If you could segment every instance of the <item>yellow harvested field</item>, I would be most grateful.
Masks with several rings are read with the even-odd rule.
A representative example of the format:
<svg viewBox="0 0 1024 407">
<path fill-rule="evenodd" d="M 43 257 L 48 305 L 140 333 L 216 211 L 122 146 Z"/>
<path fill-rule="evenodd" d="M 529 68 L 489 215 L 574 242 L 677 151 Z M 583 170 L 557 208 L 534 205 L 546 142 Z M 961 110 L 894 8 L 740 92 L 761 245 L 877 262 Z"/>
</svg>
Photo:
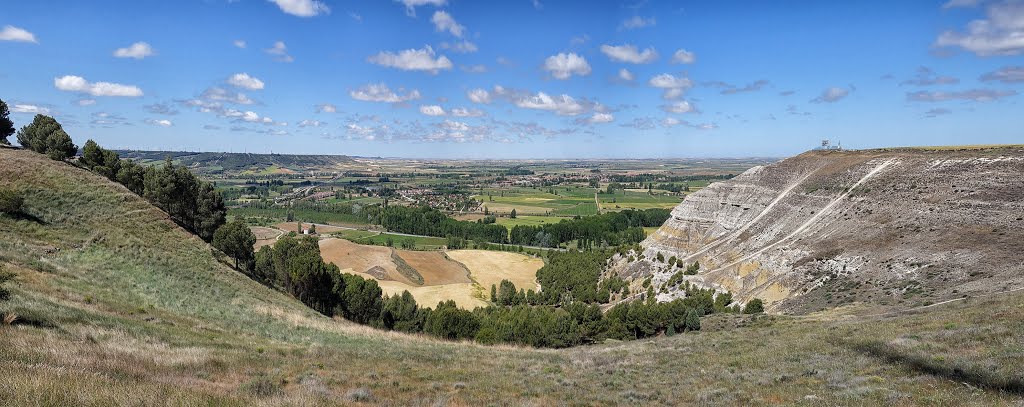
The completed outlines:
<svg viewBox="0 0 1024 407">
<path fill-rule="evenodd" d="M 435 308 L 439 302 L 449 300 L 454 300 L 457 305 L 464 309 L 471 310 L 477 307 L 483 307 L 487 305 L 484 301 L 474 294 L 477 290 L 472 283 L 460 283 L 440 285 L 424 286 L 411 286 L 395 281 L 377 281 L 384 293 L 389 295 L 401 293 L 403 291 L 408 290 L 416 300 L 419 305 L 425 307 Z"/>
<path fill-rule="evenodd" d="M 444 253 L 437 251 L 421 251 L 399 250 L 397 252 L 400 258 L 419 273 L 423 277 L 424 285 L 430 286 L 435 285 L 441 285 L 459 283 L 471 283 L 467 269 L 460 264 L 447 258 Z"/>
<path fill-rule="evenodd" d="M 383 275 L 386 280 L 391 280 L 410 287 L 414 284 L 398 272 L 397 266 L 391 258 L 391 248 L 380 246 L 371 246 L 357 244 L 344 239 L 332 238 L 319 240 L 321 255 L 325 262 L 333 263 L 343 270 L 347 269 L 354 274 L 367 278 L 373 278 L 382 281 L 380 273 L 369 273 L 370 269 L 377 267 L 383 270 Z"/>
<path fill-rule="evenodd" d="M 536 258 L 516 253 L 481 250 L 454 250 L 446 252 L 450 258 L 463 264 L 469 269 L 471 277 L 487 292 L 492 284 L 497 285 L 504 279 L 512 282 L 516 287 L 526 290 L 539 288 L 536 278 L 536 272 L 544 265 L 543 260 Z"/>
</svg>

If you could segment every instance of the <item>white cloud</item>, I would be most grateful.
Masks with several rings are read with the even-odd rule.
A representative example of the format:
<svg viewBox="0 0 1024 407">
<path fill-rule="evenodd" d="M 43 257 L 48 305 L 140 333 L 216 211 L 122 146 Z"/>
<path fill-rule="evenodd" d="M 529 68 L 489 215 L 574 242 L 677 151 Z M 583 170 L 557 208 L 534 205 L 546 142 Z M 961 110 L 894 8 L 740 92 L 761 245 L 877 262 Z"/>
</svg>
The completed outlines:
<svg viewBox="0 0 1024 407">
<path fill-rule="evenodd" d="M 831 87 L 826 89 L 817 97 L 811 100 L 812 103 L 831 103 L 836 102 L 844 98 L 850 94 L 850 90 L 845 88 Z"/>
<path fill-rule="evenodd" d="M 57 89 L 64 91 L 77 92 L 97 96 L 128 97 L 136 97 L 143 96 L 143 91 L 136 86 L 105 82 L 98 82 L 92 83 L 79 76 L 67 75 L 54 79 L 54 84 Z"/>
<path fill-rule="evenodd" d="M 687 101 L 679 101 L 669 104 L 660 106 L 662 110 L 671 113 L 678 113 L 676 114 L 695 112 L 696 108 L 692 104 Z"/>
<path fill-rule="evenodd" d="M 435 30 L 441 32 L 446 31 L 457 37 L 462 37 L 465 27 L 457 23 L 453 17 L 448 12 L 438 10 L 434 13 L 430 21 L 435 25 Z"/>
<path fill-rule="evenodd" d="M 1004 83 L 1017 83 L 1024 82 L 1024 66 L 1006 66 L 995 71 L 984 74 L 979 79 L 982 81 L 998 81 Z"/>
<path fill-rule="evenodd" d="M 585 76 L 591 74 L 591 68 L 585 58 L 574 53 L 560 53 L 546 59 L 543 69 L 551 73 L 554 78 L 564 80 L 570 78 L 573 74 L 581 76 Z"/>
<path fill-rule="evenodd" d="M 452 62 L 446 57 L 442 55 L 435 59 L 435 52 L 429 45 L 422 49 L 409 49 L 400 51 L 396 54 L 389 51 L 382 51 L 376 55 L 368 57 L 368 61 L 379 65 L 403 70 L 418 71 L 425 71 L 435 74 L 441 70 L 450 70 L 452 67 Z"/>
<path fill-rule="evenodd" d="M 303 120 L 298 123 L 298 127 L 302 128 L 311 127 L 321 127 L 327 124 L 327 123 L 317 120 L 313 120 L 305 119 L 307 120 Z"/>
<path fill-rule="evenodd" d="M 76 101 L 76 103 L 80 106 L 88 106 L 95 105 L 97 101 L 94 99 L 83 98 Z"/>
<path fill-rule="evenodd" d="M 942 47 L 959 47 L 980 56 L 1018 55 L 1024 52 L 1024 2 L 1014 1 L 1005 1 L 989 5 L 986 9 L 987 19 L 973 20 L 967 24 L 967 32 L 945 31 L 935 40 L 935 46 Z"/>
<path fill-rule="evenodd" d="M 147 57 L 155 55 L 155 52 L 149 44 L 145 42 L 136 42 L 125 48 L 120 48 L 114 51 L 113 56 L 120 58 L 126 58 L 143 59 Z"/>
<path fill-rule="evenodd" d="M 253 77 L 246 73 L 237 73 L 228 78 L 227 82 L 234 86 L 251 90 L 259 90 L 264 89 L 265 83 L 257 78 Z"/>
<path fill-rule="evenodd" d="M 596 113 L 588 119 L 587 118 L 588 123 L 594 124 L 605 123 L 609 123 L 614 121 L 614 116 L 609 113 L 603 113 L 599 112 Z"/>
<path fill-rule="evenodd" d="M 415 16 L 415 7 L 427 5 L 432 5 L 436 7 L 440 7 L 446 5 L 447 0 L 396 0 L 406 6 L 406 11 L 407 15 L 411 16 Z"/>
<path fill-rule="evenodd" d="M 981 2 L 981 0 L 950 0 L 941 7 L 944 9 L 954 8 L 961 7 L 974 7 L 978 6 Z"/>
<path fill-rule="evenodd" d="M 539 92 L 536 94 L 517 98 L 513 100 L 514 104 L 521 108 L 551 111 L 559 115 L 572 116 L 581 114 L 586 111 L 586 107 L 578 101 L 568 95 L 564 94 L 556 96 L 551 96 L 543 92 Z"/>
<path fill-rule="evenodd" d="M 205 90 L 200 96 L 201 99 L 209 101 L 234 103 L 235 104 L 248 105 L 255 104 L 256 102 L 243 93 L 237 92 L 219 87 L 212 87 Z"/>
<path fill-rule="evenodd" d="M 635 79 L 634 74 L 625 68 L 621 68 L 618 73 L 618 77 L 622 80 L 627 81 L 632 81 Z"/>
<path fill-rule="evenodd" d="M 652 17 L 646 19 L 638 16 L 634 16 L 624 21 L 620 24 L 619 30 L 629 30 L 647 27 L 656 25 L 656 20 Z"/>
<path fill-rule="evenodd" d="M 246 41 L 242 40 L 236 40 L 232 43 L 235 47 L 239 48 L 244 49 L 248 46 L 247 45 Z"/>
<path fill-rule="evenodd" d="M 319 113 L 335 113 L 337 112 L 337 108 L 335 105 L 331 104 L 321 104 L 316 106 L 316 112 Z"/>
<path fill-rule="evenodd" d="M 148 119 L 144 122 L 151 125 L 155 125 L 165 127 L 169 127 L 173 125 L 173 124 L 170 120 L 164 119 Z"/>
<path fill-rule="evenodd" d="M 442 107 L 437 105 L 420 105 L 419 111 L 423 114 L 429 116 L 443 116 L 447 114 Z"/>
<path fill-rule="evenodd" d="M 674 117 L 666 117 L 666 118 L 662 120 L 662 125 L 665 127 L 671 127 L 682 124 L 684 122 Z"/>
<path fill-rule="evenodd" d="M 316 15 L 329 13 L 330 11 L 329 7 L 321 1 L 315 0 L 269 0 L 276 4 L 284 13 L 302 17 L 311 17 Z"/>
<path fill-rule="evenodd" d="M 38 114 L 48 115 L 52 112 L 49 108 L 28 104 L 15 104 L 11 110 L 11 111 L 15 113 Z"/>
<path fill-rule="evenodd" d="M 678 49 L 673 55 L 671 63 L 678 64 L 691 64 L 695 62 L 696 58 L 695 54 L 684 49 Z"/>
<path fill-rule="evenodd" d="M 677 77 L 671 74 L 664 73 L 651 78 L 648 82 L 650 86 L 664 90 L 662 97 L 667 100 L 672 100 L 681 97 L 685 91 L 693 86 L 692 82 L 689 78 L 683 77 Z"/>
<path fill-rule="evenodd" d="M 658 55 L 656 51 L 653 47 L 649 47 L 641 52 L 635 45 L 626 44 L 615 46 L 605 44 L 601 46 L 601 52 L 606 55 L 614 61 L 638 64 L 644 64 L 653 62 L 657 59 Z"/>
<path fill-rule="evenodd" d="M 477 103 L 483 104 L 487 104 L 491 103 L 491 95 L 487 90 L 478 88 L 467 92 L 467 96 L 470 101 Z"/>
<path fill-rule="evenodd" d="M 7 24 L 0 32 L 0 41 L 28 42 L 33 43 L 38 43 L 38 42 L 34 34 L 24 29 L 16 27 Z"/>
<path fill-rule="evenodd" d="M 443 42 L 439 45 L 443 49 L 448 49 L 460 53 L 472 53 L 478 51 L 477 45 L 467 40 L 461 40 L 453 43 Z"/>
<path fill-rule="evenodd" d="M 911 101 L 926 102 L 940 102 L 954 100 L 966 100 L 980 102 L 988 102 L 1003 98 L 1017 95 L 1017 91 L 1011 90 L 979 89 L 971 89 L 971 90 L 951 92 L 930 92 L 924 91 L 907 93 L 907 99 Z"/>
<path fill-rule="evenodd" d="M 451 111 L 452 116 L 459 117 L 480 117 L 486 115 L 482 110 L 470 108 L 452 108 Z"/>
<path fill-rule="evenodd" d="M 358 89 L 350 91 L 350 96 L 354 99 L 364 101 L 395 103 L 399 103 L 421 98 L 419 91 L 414 89 L 403 96 L 389 89 L 388 86 L 382 83 L 377 84 L 368 84 L 363 86 Z"/>
<path fill-rule="evenodd" d="M 294 58 L 288 54 L 286 44 L 282 41 L 276 41 L 271 48 L 264 50 L 267 54 L 275 56 L 275 60 L 288 63 L 293 62 Z"/>
<path fill-rule="evenodd" d="M 484 65 L 480 64 L 476 65 L 465 66 L 465 65 L 459 67 L 465 72 L 472 73 L 486 73 L 489 69 Z"/>
</svg>

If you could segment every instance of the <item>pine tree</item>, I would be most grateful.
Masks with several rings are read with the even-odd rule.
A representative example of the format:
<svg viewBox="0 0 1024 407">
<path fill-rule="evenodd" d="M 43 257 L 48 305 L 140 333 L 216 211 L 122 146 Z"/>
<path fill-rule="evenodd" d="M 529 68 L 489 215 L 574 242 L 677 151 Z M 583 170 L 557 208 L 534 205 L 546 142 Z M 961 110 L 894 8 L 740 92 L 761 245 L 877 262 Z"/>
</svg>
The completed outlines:
<svg viewBox="0 0 1024 407">
<path fill-rule="evenodd" d="M 15 133 L 14 123 L 9 118 L 9 110 L 7 104 L 2 100 L 0 100 L 0 144 L 9 144 L 8 137 Z"/>
</svg>

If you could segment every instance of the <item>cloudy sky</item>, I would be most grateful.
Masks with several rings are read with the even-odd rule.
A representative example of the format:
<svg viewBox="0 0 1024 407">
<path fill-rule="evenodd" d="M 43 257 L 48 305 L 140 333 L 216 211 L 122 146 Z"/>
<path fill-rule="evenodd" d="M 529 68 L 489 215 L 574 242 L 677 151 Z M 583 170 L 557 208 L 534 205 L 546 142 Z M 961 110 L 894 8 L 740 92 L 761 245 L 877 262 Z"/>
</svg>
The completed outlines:
<svg viewBox="0 0 1024 407">
<path fill-rule="evenodd" d="M 114 148 L 251 152 L 324 153 L 391 157 L 514 158 L 783 156 L 802 152 L 827 137 L 853 148 L 893 146 L 1024 142 L 1024 8 L 1023 1 L 953 0 L 949 1 L 807 2 L 720 1 L 685 4 L 676 1 L 410 0 L 360 2 L 335 0 L 285 0 L 73 1 L 5 1 L 0 19 L 0 92 L 19 128 L 39 112 L 57 117 L 79 145 L 89 138 Z"/>
</svg>

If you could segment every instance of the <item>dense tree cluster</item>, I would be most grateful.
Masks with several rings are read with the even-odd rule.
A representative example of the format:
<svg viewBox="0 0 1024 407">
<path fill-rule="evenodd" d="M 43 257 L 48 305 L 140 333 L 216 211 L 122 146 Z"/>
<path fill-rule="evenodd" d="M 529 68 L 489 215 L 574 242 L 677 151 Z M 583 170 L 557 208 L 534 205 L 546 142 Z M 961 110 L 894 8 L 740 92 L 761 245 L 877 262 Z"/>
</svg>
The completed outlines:
<svg viewBox="0 0 1024 407">
<path fill-rule="evenodd" d="M 48 156 L 52 159 L 60 161 L 74 156 L 79 148 L 74 144 L 71 138 L 54 118 L 45 115 L 37 114 L 30 125 L 23 126 L 17 133 L 17 140 L 22 147 Z"/>
<path fill-rule="evenodd" d="M 226 222 L 226 208 L 222 197 L 214 188 L 212 184 L 200 180 L 185 167 L 174 165 L 168 157 L 162 167 L 149 166 L 145 168 L 131 160 L 121 159 L 116 152 L 102 148 L 90 139 L 83 148 L 83 155 L 80 161 L 81 165 L 123 185 L 133 192 L 145 198 L 153 204 L 167 212 L 175 222 L 207 241 L 212 241 L 215 232 Z"/>
<path fill-rule="evenodd" d="M 213 238 L 212 245 L 234 259 L 236 269 L 251 270 L 254 265 L 254 254 L 253 247 L 256 241 L 256 237 L 245 222 L 240 219 L 236 219 L 235 221 L 225 224 L 215 231 Z"/>
<path fill-rule="evenodd" d="M 435 209 L 424 206 L 416 207 L 389 206 L 381 210 L 377 218 L 378 223 L 390 231 L 395 232 L 440 237 L 447 237 L 451 236 L 469 240 L 482 241 L 496 243 L 505 243 L 508 235 L 508 229 L 501 225 L 480 223 L 467 221 L 458 221 Z"/>
<path fill-rule="evenodd" d="M 15 130 L 14 123 L 9 118 L 9 113 L 8 105 L 2 100 L 0 100 L 0 144 L 9 144 L 8 137 L 14 134 Z"/>
<path fill-rule="evenodd" d="M 623 291 L 626 286 L 621 280 L 614 278 L 601 281 L 601 273 L 608 258 L 616 252 L 610 250 L 582 252 L 571 250 L 566 252 L 553 252 L 549 254 L 548 261 L 537 273 L 537 279 L 543 288 L 538 295 L 538 302 L 544 304 L 556 304 L 577 301 L 585 303 L 608 303 L 611 293 Z"/>
<path fill-rule="evenodd" d="M 519 225 L 513 227 L 509 237 L 509 243 L 533 246 L 556 247 L 562 243 L 578 240 L 580 248 L 590 248 L 600 245 L 615 246 L 640 242 L 646 237 L 642 227 L 661 226 L 671 213 L 665 209 L 630 210 L 621 211 L 566 220 L 556 223 L 535 226 Z"/>
</svg>

